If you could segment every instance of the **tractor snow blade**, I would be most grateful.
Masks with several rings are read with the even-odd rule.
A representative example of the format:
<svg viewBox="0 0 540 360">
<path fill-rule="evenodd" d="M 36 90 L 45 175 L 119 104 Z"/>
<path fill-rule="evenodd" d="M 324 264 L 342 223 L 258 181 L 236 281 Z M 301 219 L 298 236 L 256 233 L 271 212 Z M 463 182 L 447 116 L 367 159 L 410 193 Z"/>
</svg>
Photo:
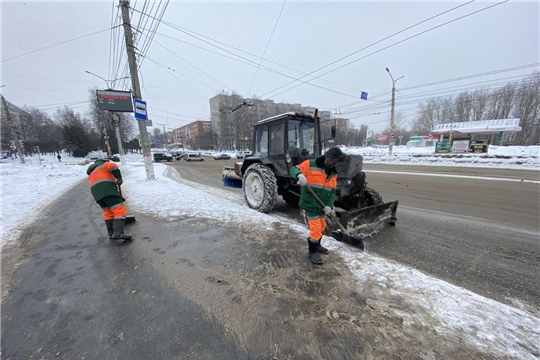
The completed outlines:
<svg viewBox="0 0 540 360">
<path fill-rule="evenodd" d="M 394 201 L 356 210 L 341 212 L 339 221 L 350 234 L 355 234 L 363 238 L 368 237 L 379 231 L 384 225 L 386 223 L 394 226 L 396 221 L 396 213 L 398 205 L 398 201 Z"/>
</svg>

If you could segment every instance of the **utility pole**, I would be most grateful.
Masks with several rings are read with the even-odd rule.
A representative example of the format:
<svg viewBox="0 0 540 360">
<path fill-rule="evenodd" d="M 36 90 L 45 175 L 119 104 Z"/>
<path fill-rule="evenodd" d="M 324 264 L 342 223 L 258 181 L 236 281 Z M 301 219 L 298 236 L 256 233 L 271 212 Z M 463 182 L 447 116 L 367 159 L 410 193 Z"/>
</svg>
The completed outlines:
<svg viewBox="0 0 540 360">
<path fill-rule="evenodd" d="M 121 120 L 119 115 L 116 113 L 112 113 L 111 115 L 112 119 L 112 123 L 115 128 L 115 129 L 119 151 L 122 166 L 123 165 L 125 165 L 125 160 L 124 151 L 123 149 L 121 137 L 119 125 Z"/>
<path fill-rule="evenodd" d="M 2 105 L 4 109 L 8 123 L 10 124 L 12 136 L 20 159 L 21 164 L 25 164 L 25 161 L 21 145 L 18 137 L 18 133 L 16 129 L 12 120 L 11 115 L 8 108 L 7 103 L 3 95 L 1 93 L 0 96 L 2 100 Z"/>
<path fill-rule="evenodd" d="M 168 148 L 168 142 L 166 130 L 166 124 L 157 124 L 156 122 L 156 125 L 161 126 L 163 129 L 162 141 L 164 142 L 164 147 L 167 148 Z"/>
<path fill-rule="evenodd" d="M 133 42 L 133 36 L 130 22 L 129 9 L 130 7 L 129 0 L 121 0 L 119 1 L 122 13 L 124 32 L 126 44 L 126 49 L 130 71 L 132 86 L 132 90 L 134 99 L 142 99 L 142 96 L 140 86 Z M 143 151 L 143 155 L 147 180 L 155 180 L 155 176 L 153 167 L 148 134 L 145 121 L 137 120 Z"/>
<path fill-rule="evenodd" d="M 110 157 L 112 154 L 112 153 L 109 141 L 109 137 L 106 130 L 106 126 L 103 127 L 103 132 L 105 141 L 107 148 L 107 153 Z"/>
<path fill-rule="evenodd" d="M 390 72 L 389 68 L 386 68 L 386 70 L 389 74 L 392 80 L 393 85 L 392 88 L 392 93 L 391 114 L 391 129 L 392 133 L 393 133 L 395 129 L 394 124 L 395 104 L 395 85 L 398 80 L 404 77 L 405 76 L 402 76 L 394 80 L 394 79 Z M 390 139 L 389 148 L 389 155 L 392 156 L 393 150 L 393 143 L 394 139 Z"/>
</svg>

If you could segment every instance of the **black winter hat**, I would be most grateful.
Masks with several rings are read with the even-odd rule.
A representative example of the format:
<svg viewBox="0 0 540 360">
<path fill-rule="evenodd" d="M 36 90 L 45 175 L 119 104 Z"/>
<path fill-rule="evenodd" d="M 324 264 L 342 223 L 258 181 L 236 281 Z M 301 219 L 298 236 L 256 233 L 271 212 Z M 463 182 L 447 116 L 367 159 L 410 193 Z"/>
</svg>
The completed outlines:
<svg viewBox="0 0 540 360">
<path fill-rule="evenodd" d="M 339 147 L 332 147 L 324 154 L 327 156 L 336 159 L 341 155 L 343 154 L 343 153 Z"/>
<path fill-rule="evenodd" d="M 328 167 L 332 167 L 336 165 L 339 162 L 343 162 L 346 158 L 346 154 L 342 152 L 340 148 L 338 147 L 332 147 L 324 154 L 326 157 L 325 165 Z"/>
</svg>

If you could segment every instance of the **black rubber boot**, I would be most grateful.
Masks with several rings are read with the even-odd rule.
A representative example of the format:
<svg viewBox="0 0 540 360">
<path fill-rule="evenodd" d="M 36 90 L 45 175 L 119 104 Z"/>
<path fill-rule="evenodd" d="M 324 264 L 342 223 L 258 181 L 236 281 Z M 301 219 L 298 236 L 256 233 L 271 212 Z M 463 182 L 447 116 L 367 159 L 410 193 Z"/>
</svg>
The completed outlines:
<svg viewBox="0 0 540 360">
<path fill-rule="evenodd" d="M 312 263 L 319 265 L 323 264 L 322 258 L 321 257 L 317 249 L 318 243 L 319 242 L 312 242 L 312 241 L 308 239 L 309 257 Z"/>
<path fill-rule="evenodd" d="M 113 227 L 114 231 L 113 234 L 112 239 L 118 240 L 122 240 L 126 241 L 132 239 L 132 236 L 124 233 L 125 219 L 114 219 L 113 222 Z"/>
<path fill-rule="evenodd" d="M 324 254 L 328 253 L 328 249 L 322 246 L 322 236 L 319 240 L 318 244 L 317 245 L 317 251 L 322 254 Z"/>
<path fill-rule="evenodd" d="M 105 220 L 105 222 L 109 238 L 110 239 L 112 238 L 114 230 L 113 229 L 113 220 Z"/>
</svg>

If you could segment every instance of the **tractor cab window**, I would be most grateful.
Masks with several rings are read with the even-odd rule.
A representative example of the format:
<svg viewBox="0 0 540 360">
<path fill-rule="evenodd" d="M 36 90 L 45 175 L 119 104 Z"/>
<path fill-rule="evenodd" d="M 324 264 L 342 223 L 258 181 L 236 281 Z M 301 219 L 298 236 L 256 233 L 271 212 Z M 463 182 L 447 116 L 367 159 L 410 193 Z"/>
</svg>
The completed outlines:
<svg viewBox="0 0 540 360">
<path fill-rule="evenodd" d="M 315 136 L 314 127 L 314 123 L 304 121 L 290 120 L 288 128 L 288 139 L 289 149 L 292 155 L 300 155 L 306 156 L 314 153 Z"/>
<path fill-rule="evenodd" d="M 254 155 L 257 156 L 267 156 L 268 154 L 268 127 L 266 126 L 259 126 L 261 127 L 257 127 L 256 134 L 256 147 Z"/>
<path fill-rule="evenodd" d="M 279 124 L 274 124 L 270 126 L 270 154 L 283 154 L 284 150 L 284 122 Z"/>
</svg>

